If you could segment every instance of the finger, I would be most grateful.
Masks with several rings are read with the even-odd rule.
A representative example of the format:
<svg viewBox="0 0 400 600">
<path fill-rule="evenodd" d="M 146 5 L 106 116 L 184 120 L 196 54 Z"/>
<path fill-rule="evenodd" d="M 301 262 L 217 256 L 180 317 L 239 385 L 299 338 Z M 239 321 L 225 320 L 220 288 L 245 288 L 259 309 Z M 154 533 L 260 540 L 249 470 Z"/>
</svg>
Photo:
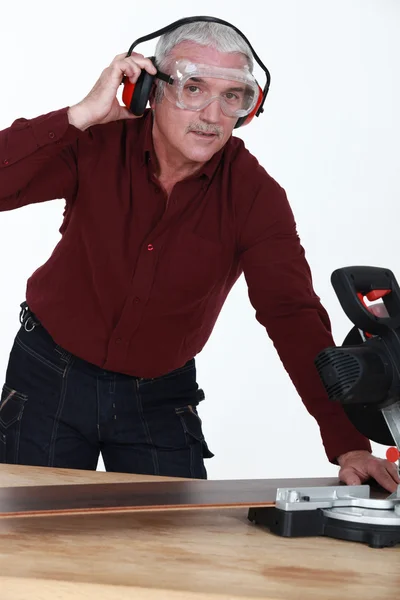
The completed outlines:
<svg viewBox="0 0 400 600">
<path fill-rule="evenodd" d="M 127 58 L 127 52 L 126 52 L 119 54 L 114 57 L 110 64 L 112 64 L 119 61 L 125 59 L 123 58 Z M 129 56 L 141 58 L 144 58 L 144 55 L 139 53 L 133 52 L 129 55 Z"/>
<path fill-rule="evenodd" d="M 386 466 L 386 468 L 390 475 L 397 484 L 399 484 L 400 483 L 400 479 L 397 465 L 388 461 L 388 463 Z"/>
<path fill-rule="evenodd" d="M 122 60 L 127 57 L 127 52 L 116 55 L 113 59 L 110 64 L 110 66 L 117 62 L 121 61 Z"/>
<path fill-rule="evenodd" d="M 375 459 L 369 463 L 368 468 L 368 473 L 374 477 L 379 474 L 385 472 L 392 476 L 394 480 L 397 480 L 397 469 L 396 465 L 392 463 L 385 459 Z"/>
<path fill-rule="evenodd" d="M 121 72 L 130 79 L 132 83 L 136 83 L 136 82 L 140 75 L 142 70 L 139 65 L 133 62 L 125 62 L 121 64 L 123 65 L 118 64 L 119 71 Z"/>
<path fill-rule="evenodd" d="M 118 86 L 122 82 L 124 77 L 128 77 L 132 83 L 136 83 L 136 82 L 139 77 L 141 72 L 141 68 L 137 64 L 133 62 L 125 62 L 125 58 L 123 60 L 113 63 L 108 68 L 104 74 L 108 77 L 111 77 L 111 81 L 118 82 Z"/>
<path fill-rule="evenodd" d="M 143 54 L 132 52 L 128 57 L 126 53 L 122 54 L 116 55 L 113 60 L 109 65 L 112 69 L 117 68 L 119 73 L 125 74 L 129 76 L 136 77 L 140 70 L 144 69 L 151 74 L 154 75 L 157 73 L 157 69 L 149 58 L 145 58 Z M 135 74 L 129 75 L 132 73 L 132 69 L 126 65 L 132 65 L 135 70 Z"/>
<path fill-rule="evenodd" d="M 154 74 L 154 76 L 157 72 L 157 69 L 151 60 L 142 56 L 137 55 L 133 56 L 132 55 L 130 56 L 125 58 L 124 60 L 130 62 L 132 62 L 137 65 L 142 69 L 146 69 L 150 74 Z"/>
<path fill-rule="evenodd" d="M 140 75 L 142 70 L 145 69 L 149 74 L 154 75 L 157 73 L 157 69 L 150 60 L 145 58 L 141 59 L 134 59 L 131 57 L 125 57 L 123 60 L 113 63 L 111 67 L 114 77 L 120 78 L 123 76 L 129 77 L 129 78 L 132 83 L 136 83 Z"/>
<path fill-rule="evenodd" d="M 390 492 L 396 491 L 397 487 L 397 483 L 393 477 L 392 473 L 388 471 L 389 466 L 387 468 L 383 461 L 380 463 L 373 463 L 369 469 L 369 473 L 377 482 L 380 485 L 385 489 Z"/>
<path fill-rule="evenodd" d="M 360 485 L 362 484 L 361 479 L 357 476 L 352 468 L 342 468 L 339 472 L 339 480 L 346 484 L 347 485 Z"/>
<path fill-rule="evenodd" d="M 144 58 L 144 55 L 140 53 L 136 52 L 131 52 L 130 56 L 140 58 Z"/>
<path fill-rule="evenodd" d="M 380 473 L 375 477 L 376 481 L 385 489 L 390 492 L 394 492 L 397 490 L 398 484 L 393 479 L 387 471 L 386 471 L 382 473 Z"/>
</svg>

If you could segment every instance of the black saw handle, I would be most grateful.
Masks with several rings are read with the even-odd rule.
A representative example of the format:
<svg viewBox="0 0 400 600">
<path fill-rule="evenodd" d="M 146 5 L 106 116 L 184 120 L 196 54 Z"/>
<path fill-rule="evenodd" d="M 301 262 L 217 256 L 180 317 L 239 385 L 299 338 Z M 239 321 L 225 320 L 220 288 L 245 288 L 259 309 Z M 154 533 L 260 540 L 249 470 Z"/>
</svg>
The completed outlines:
<svg viewBox="0 0 400 600">
<path fill-rule="evenodd" d="M 338 269 L 332 273 L 331 282 L 340 303 L 347 316 L 358 329 L 376 335 L 384 334 L 389 329 L 393 330 L 400 327 L 400 289 L 394 274 L 390 269 L 367 266 L 351 266 Z M 364 296 L 371 300 L 382 299 L 389 317 L 376 316 L 371 312 L 363 301 Z"/>
</svg>

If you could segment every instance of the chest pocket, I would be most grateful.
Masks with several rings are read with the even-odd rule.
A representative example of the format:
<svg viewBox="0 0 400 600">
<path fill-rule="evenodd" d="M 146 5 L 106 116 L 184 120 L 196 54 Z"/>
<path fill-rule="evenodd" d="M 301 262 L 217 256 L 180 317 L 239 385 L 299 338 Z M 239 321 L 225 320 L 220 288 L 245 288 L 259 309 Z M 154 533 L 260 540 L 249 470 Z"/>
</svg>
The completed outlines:
<svg viewBox="0 0 400 600">
<path fill-rule="evenodd" d="M 220 285 L 225 279 L 230 261 L 226 250 L 221 243 L 208 240 L 194 233 L 187 232 L 178 234 L 175 239 L 168 239 L 165 243 L 162 254 L 158 262 L 157 277 L 159 285 L 169 298 L 174 299 L 178 298 L 182 301 L 198 301 L 207 296 L 213 288 Z"/>
</svg>

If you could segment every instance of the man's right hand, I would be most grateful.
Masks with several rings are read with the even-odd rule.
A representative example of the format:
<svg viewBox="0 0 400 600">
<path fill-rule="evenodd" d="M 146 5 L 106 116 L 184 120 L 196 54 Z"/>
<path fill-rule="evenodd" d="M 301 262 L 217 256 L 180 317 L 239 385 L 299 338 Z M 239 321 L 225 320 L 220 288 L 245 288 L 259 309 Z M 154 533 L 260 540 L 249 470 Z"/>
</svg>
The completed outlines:
<svg viewBox="0 0 400 600">
<path fill-rule="evenodd" d="M 125 107 L 120 105 L 116 95 L 124 75 L 133 83 L 136 83 L 143 68 L 150 74 L 155 75 L 157 71 L 150 59 L 146 58 L 141 54 L 135 53 L 126 58 L 126 54 L 117 55 L 108 67 L 103 71 L 95 85 L 86 97 L 77 104 L 69 108 L 68 115 L 70 124 L 82 130 L 97 124 L 101 124 L 122 119 L 137 118 Z"/>
</svg>

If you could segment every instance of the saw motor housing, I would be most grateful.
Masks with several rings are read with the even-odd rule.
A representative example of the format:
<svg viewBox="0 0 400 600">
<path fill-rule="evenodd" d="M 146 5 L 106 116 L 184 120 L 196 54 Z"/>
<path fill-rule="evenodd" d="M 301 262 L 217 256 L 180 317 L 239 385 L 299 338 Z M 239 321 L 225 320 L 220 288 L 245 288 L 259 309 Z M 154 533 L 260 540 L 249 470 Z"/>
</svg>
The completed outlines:
<svg viewBox="0 0 400 600">
<path fill-rule="evenodd" d="M 369 439 L 384 445 L 394 445 L 400 450 L 400 288 L 392 271 L 384 268 L 365 266 L 355 266 L 338 269 L 331 275 L 331 281 L 343 310 L 354 325 L 342 346 L 328 348 L 319 353 L 315 360 L 316 367 L 329 398 L 342 404 L 347 415 L 356 428 Z M 380 300 L 379 305 L 367 305 L 366 301 Z"/>
</svg>

